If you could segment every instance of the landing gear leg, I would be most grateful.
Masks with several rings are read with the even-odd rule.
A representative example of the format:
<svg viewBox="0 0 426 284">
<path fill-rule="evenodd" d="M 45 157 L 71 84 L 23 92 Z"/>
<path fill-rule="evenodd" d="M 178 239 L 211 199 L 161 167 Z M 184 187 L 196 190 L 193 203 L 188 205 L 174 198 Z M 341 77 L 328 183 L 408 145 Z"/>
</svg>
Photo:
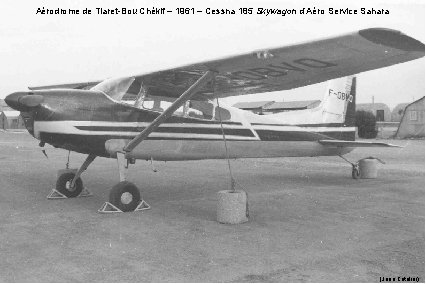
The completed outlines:
<svg viewBox="0 0 426 284">
<path fill-rule="evenodd" d="M 354 163 L 356 164 L 352 164 L 352 178 L 355 179 L 359 179 L 360 177 L 360 172 L 359 163 Z"/>
<path fill-rule="evenodd" d="M 117 155 L 117 163 L 119 172 L 119 176 L 120 182 L 113 187 L 110 192 L 109 197 L 109 202 L 105 202 L 105 204 L 97 211 L 101 213 L 126 212 L 142 210 L 151 208 L 145 201 L 141 200 L 140 190 L 132 183 L 126 180 L 127 175 L 128 165 L 127 160 L 124 153 L 118 152 Z"/>
<path fill-rule="evenodd" d="M 58 177 L 56 185 L 56 191 L 68 198 L 76 197 L 80 195 L 83 189 L 83 183 L 80 177 L 81 175 L 95 159 L 97 155 L 90 154 L 86 159 L 82 165 L 75 173 L 72 171 L 67 171 L 63 173 Z"/>
<path fill-rule="evenodd" d="M 127 175 L 128 166 L 127 161 L 125 158 L 125 154 L 120 152 L 117 152 L 117 163 L 118 167 L 119 175 L 120 182 L 126 181 Z"/>
</svg>

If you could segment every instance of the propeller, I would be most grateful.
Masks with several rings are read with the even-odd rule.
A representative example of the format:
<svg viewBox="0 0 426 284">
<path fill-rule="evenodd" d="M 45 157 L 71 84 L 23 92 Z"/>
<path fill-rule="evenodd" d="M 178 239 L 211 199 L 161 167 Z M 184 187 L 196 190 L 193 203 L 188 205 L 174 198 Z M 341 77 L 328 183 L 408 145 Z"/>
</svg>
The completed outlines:
<svg viewBox="0 0 426 284">
<path fill-rule="evenodd" d="M 28 107 L 35 107 L 39 105 L 43 102 L 44 98 L 42 95 L 24 95 L 18 99 L 18 102 Z"/>
</svg>

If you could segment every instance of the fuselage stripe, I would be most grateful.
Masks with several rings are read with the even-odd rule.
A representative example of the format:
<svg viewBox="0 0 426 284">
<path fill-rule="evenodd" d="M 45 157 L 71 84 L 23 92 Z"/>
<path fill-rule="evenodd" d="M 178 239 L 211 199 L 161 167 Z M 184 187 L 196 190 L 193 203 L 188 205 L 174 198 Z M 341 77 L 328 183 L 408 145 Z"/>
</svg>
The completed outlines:
<svg viewBox="0 0 426 284">
<path fill-rule="evenodd" d="M 161 133 L 182 133 L 205 134 L 211 134 L 222 135 L 222 129 L 218 128 L 206 128 L 196 127 L 198 128 L 192 127 L 188 128 L 178 127 L 160 127 L 154 132 Z M 139 132 L 144 131 L 145 127 L 120 127 L 102 126 L 75 126 L 77 129 L 85 131 L 92 131 L 115 132 Z M 233 129 L 223 128 L 225 135 L 229 135 L 249 137 L 256 137 L 250 129 Z"/>
<path fill-rule="evenodd" d="M 247 128 L 237 127 L 233 126 L 229 127 L 224 126 L 223 130 L 227 139 L 274 141 L 313 141 L 323 139 L 335 139 L 354 140 L 355 127 L 309 127 L 287 126 L 255 126 L 253 130 L 248 124 Z M 123 122 L 111 123 L 104 123 L 85 121 L 54 121 L 48 122 L 44 121 L 35 123 L 35 133 L 54 133 L 71 134 L 93 136 L 119 136 L 127 138 L 131 138 L 144 129 L 149 124 L 141 123 L 127 123 Z M 150 134 L 149 138 L 162 139 L 180 139 L 184 140 L 191 139 L 198 139 L 202 140 L 209 139 L 223 139 L 221 126 L 211 127 L 207 127 L 197 124 L 196 127 L 188 123 L 189 124 L 169 125 L 162 125 L 154 132 Z"/>
</svg>

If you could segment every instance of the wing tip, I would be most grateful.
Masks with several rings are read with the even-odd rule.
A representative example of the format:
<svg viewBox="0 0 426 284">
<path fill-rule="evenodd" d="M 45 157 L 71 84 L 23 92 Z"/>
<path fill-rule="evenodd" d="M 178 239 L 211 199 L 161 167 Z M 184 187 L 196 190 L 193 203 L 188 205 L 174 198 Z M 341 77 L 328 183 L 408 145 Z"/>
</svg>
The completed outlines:
<svg viewBox="0 0 426 284">
<path fill-rule="evenodd" d="M 409 52 L 422 52 L 424 56 L 425 48 L 425 44 L 399 31 L 391 29 L 381 28 L 370 28 L 368 29 L 360 30 L 359 33 L 362 37 L 374 43 L 388 46 L 394 48 Z"/>
</svg>

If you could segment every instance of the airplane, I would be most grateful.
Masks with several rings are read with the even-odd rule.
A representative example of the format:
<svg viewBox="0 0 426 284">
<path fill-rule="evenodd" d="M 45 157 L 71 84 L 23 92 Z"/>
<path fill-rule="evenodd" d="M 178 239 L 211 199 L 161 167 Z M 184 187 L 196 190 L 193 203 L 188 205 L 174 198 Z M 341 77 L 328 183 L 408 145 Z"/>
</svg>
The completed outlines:
<svg viewBox="0 0 426 284">
<path fill-rule="evenodd" d="M 424 43 L 395 30 L 380 28 L 370 28 L 338 36 L 283 47 L 259 50 L 249 53 L 139 75 L 120 78 L 111 78 L 101 81 L 33 87 L 28 91 L 12 93 L 5 98 L 6 103 L 14 109 L 20 111 L 29 133 L 40 141 L 40 147 L 47 143 L 55 147 L 86 154 L 87 158 L 77 171 L 63 173 L 57 178 L 56 189 L 67 197 L 76 197 L 81 193 L 83 186 L 81 175 L 97 156 L 117 159 L 119 182 L 110 189 L 109 202 L 124 212 L 135 210 L 140 200 L 140 193 L 136 185 L 125 179 L 129 164 L 134 164 L 136 159 L 168 161 L 250 158 L 334 156 L 342 156 L 357 147 L 390 147 L 394 145 L 384 143 L 355 141 L 354 113 L 355 109 L 355 94 L 351 76 L 359 73 L 413 60 L 424 57 Z M 321 104 L 316 109 L 266 115 L 260 115 L 223 105 L 218 99 L 227 97 L 287 90 L 332 80 Z M 358 174 L 355 165 L 351 172 Z"/>
</svg>

